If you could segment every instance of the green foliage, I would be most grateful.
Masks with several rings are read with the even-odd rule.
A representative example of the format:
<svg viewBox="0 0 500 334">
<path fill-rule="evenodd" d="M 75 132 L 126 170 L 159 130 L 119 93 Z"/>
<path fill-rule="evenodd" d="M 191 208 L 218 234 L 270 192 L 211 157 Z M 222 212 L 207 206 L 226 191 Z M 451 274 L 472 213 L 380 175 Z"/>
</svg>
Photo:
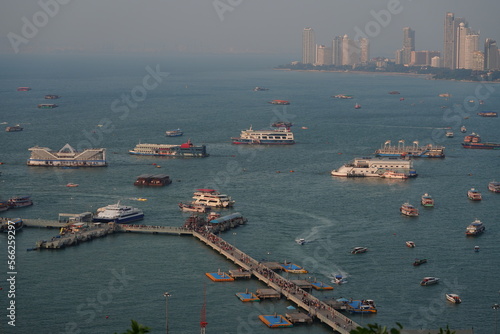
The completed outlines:
<svg viewBox="0 0 500 334">
<path fill-rule="evenodd" d="M 122 334 L 141 334 L 150 333 L 150 328 L 140 324 L 136 321 L 135 320 L 131 320 L 131 329 L 129 329 L 125 332 Z M 116 332 L 113 334 L 117 334 Z"/>
<path fill-rule="evenodd" d="M 386 326 L 383 327 L 375 323 L 376 324 L 368 324 L 366 328 L 359 327 L 356 329 L 350 331 L 350 334 L 400 334 L 400 329 L 404 328 L 398 323 L 396 323 L 399 328 L 399 329 L 395 328 L 391 328 L 388 332 L 388 330 Z"/>
</svg>

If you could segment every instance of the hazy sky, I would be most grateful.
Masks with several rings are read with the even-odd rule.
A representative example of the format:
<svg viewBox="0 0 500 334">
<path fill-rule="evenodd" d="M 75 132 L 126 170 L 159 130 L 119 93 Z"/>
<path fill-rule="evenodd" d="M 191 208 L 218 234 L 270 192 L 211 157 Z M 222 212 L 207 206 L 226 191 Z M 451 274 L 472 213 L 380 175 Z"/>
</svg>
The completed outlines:
<svg viewBox="0 0 500 334">
<path fill-rule="evenodd" d="M 312 27 L 316 33 L 316 43 L 329 45 L 334 36 L 347 34 L 354 38 L 356 27 L 365 33 L 367 25 L 373 29 L 378 25 L 379 31 L 371 30 L 371 56 L 393 56 L 395 50 L 402 47 L 402 28 L 409 26 L 416 31 L 416 50 L 442 50 L 444 16 L 447 11 L 454 12 L 456 17 L 464 17 L 468 20 L 470 27 L 481 32 L 481 48 L 485 38 L 492 38 L 500 41 L 500 0 L 280 0 L 39 0 L 4 0 L 0 6 L 0 53 L 13 53 L 16 48 L 21 53 L 39 53 L 57 50 L 81 50 L 87 52 L 102 52 L 153 51 L 201 53 L 255 53 L 290 54 L 290 60 L 300 60 L 302 31 L 304 27 Z M 392 14 L 383 26 L 377 22 L 373 14 L 387 10 L 389 3 L 398 4 L 398 14 Z M 33 23 L 37 31 L 27 29 Z M 44 12 L 42 3 L 50 4 Z"/>
</svg>

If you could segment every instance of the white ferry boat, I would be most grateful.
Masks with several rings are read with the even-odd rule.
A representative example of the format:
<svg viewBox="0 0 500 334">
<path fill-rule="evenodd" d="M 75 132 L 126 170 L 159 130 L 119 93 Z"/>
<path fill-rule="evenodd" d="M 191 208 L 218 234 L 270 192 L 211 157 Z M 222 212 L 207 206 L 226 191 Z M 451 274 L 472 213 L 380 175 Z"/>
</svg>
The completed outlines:
<svg viewBox="0 0 500 334">
<path fill-rule="evenodd" d="M 409 177 L 416 177 L 417 173 L 413 168 L 412 161 L 394 158 L 384 159 L 375 159 L 368 157 L 363 158 L 357 158 L 337 169 L 331 171 L 331 176 L 354 177 L 381 177 L 385 172 L 390 171 L 398 173 L 403 173 Z"/>
<path fill-rule="evenodd" d="M 203 204 L 210 207 L 226 208 L 234 206 L 235 201 L 226 195 L 220 193 L 213 189 L 198 189 L 194 193 L 192 204 Z"/>
<path fill-rule="evenodd" d="M 106 157 L 104 148 L 100 148 L 86 149 L 82 151 L 78 151 L 76 150 L 68 144 L 67 144 L 57 152 L 45 147 L 40 147 L 36 146 L 28 149 L 31 151 L 31 155 L 27 162 L 27 165 L 32 166 L 68 167 L 76 168 L 79 167 L 98 167 L 107 166 Z"/>
<path fill-rule="evenodd" d="M 122 205 L 118 202 L 117 204 L 113 204 L 99 209 L 97 215 L 93 219 L 94 222 L 102 222 L 106 223 L 110 222 L 121 223 L 128 223 L 144 219 L 144 214 L 142 210 L 129 206 Z"/>
<path fill-rule="evenodd" d="M 133 150 L 129 150 L 129 153 L 135 155 L 160 156 L 192 157 L 207 157 L 206 149 L 205 145 L 198 146 L 194 146 L 189 139 L 187 142 L 180 145 L 170 144 L 137 144 Z"/>
<path fill-rule="evenodd" d="M 248 130 L 242 130 L 240 136 L 231 138 L 233 144 L 243 144 L 266 145 L 290 145 L 295 143 L 294 136 L 289 127 L 279 127 L 275 129 L 271 130 L 253 130 L 251 126 Z"/>
</svg>

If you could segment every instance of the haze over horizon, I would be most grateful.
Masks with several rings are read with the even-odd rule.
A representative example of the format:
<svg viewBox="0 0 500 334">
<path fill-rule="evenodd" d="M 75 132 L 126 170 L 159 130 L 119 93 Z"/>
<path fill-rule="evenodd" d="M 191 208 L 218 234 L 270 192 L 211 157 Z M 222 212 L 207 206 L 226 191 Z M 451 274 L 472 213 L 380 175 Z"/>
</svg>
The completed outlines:
<svg viewBox="0 0 500 334">
<path fill-rule="evenodd" d="M 356 29 L 368 33 L 367 27 L 380 27 L 378 31 L 373 30 L 369 33 L 371 57 L 380 56 L 394 58 L 394 52 L 402 47 L 403 27 L 410 26 L 416 33 L 416 50 L 443 51 L 443 23 L 446 12 L 452 12 L 457 17 L 465 17 L 472 29 L 481 33 L 480 50 L 486 37 L 500 41 L 500 24 L 497 17 L 500 12 L 500 0 L 484 0 L 474 3 L 467 0 L 443 0 L 438 2 L 427 0 L 373 0 L 369 3 L 361 0 L 342 1 L 320 0 L 312 2 L 297 0 L 276 0 L 272 1 L 254 0 L 209 0 L 205 1 L 185 0 L 175 3 L 164 0 L 112 0 L 102 1 L 50 0 L 30 1 L 22 0 L 3 3 L 0 18 L 2 37 L 0 41 L 0 54 L 31 54 L 62 52 L 89 53 L 136 52 L 182 54 L 290 54 L 289 60 L 300 60 L 302 30 L 306 27 L 312 27 L 316 34 L 316 43 L 329 46 L 335 36 L 347 34 L 353 39 L 356 35 Z M 378 23 L 374 13 L 386 12 L 390 6 L 397 8 L 397 13 L 383 18 L 382 24 Z M 30 24 L 34 26 L 35 30 L 26 27 Z"/>
</svg>

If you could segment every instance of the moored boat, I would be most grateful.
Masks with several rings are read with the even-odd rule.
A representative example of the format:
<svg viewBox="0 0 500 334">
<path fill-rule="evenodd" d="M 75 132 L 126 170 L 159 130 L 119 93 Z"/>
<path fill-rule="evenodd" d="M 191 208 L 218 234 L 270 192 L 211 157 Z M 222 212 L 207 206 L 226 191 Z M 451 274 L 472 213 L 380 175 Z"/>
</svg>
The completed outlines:
<svg viewBox="0 0 500 334">
<path fill-rule="evenodd" d="M 121 205 L 119 201 L 117 204 L 113 204 L 99 209 L 96 215 L 93 219 L 94 222 L 100 222 L 107 223 L 111 222 L 124 224 L 144 219 L 144 214 L 142 210 L 129 206 Z"/>
<path fill-rule="evenodd" d="M 31 200 L 31 196 L 16 196 L 18 197 L 13 197 L 8 200 L 8 204 L 10 208 L 17 208 L 29 206 L 33 205 L 33 201 Z"/>
<path fill-rule="evenodd" d="M 439 283 L 439 281 L 440 279 L 436 277 L 424 277 L 422 281 L 421 280 L 420 285 L 424 286 L 431 285 Z"/>
<path fill-rule="evenodd" d="M 482 142 L 481 138 L 478 134 L 474 133 L 471 134 L 466 136 L 465 135 L 462 145 L 463 148 L 474 149 L 500 149 L 500 143 Z"/>
<path fill-rule="evenodd" d="M 183 135 L 183 131 L 182 130 L 178 128 L 179 129 L 171 130 L 167 130 L 165 134 L 167 135 L 165 136 L 172 137 L 176 137 L 181 136 Z"/>
<path fill-rule="evenodd" d="M 378 177 L 387 171 L 391 170 L 400 173 L 404 173 L 409 177 L 417 177 L 417 172 L 413 169 L 413 165 L 411 160 L 406 160 L 394 158 L 382 159 L 381 158 L 375 159 L 368 157 L 363 158 L 356 158 L 352 161 L 344 165 L 337 169 L 331 171 L 331 176 L 354 177 Z"/>
<path fill-rule="evenodd" d="M 363 247 L 356 247 L 351 250 L 351 254 L 356 254 L 365 253 L 368 249 L 369 248 Z"/>
<path fill-rule="evenodd" d="M 430 144 L 423 146 L 419 146 L 419 141 L 413 141 L 411 145 L 406 145 L 404 140 L 399 140 L 397 145 L 392 145 L 390 140 L 387 140 L 382 146 L 381 148 L 375 151 L 375 156 L 388 157 L 412 157 L 435 158 L 445 158 L 445 152 L 444 154 L 445 147 L 441 146 L 437 146 Z"/>
<path fill-rule="evenodd" d="M 187 212 L 194 212 L 205 213 L 210 211 L 211 209 L 210 207 L 204 204 L 197 204 L 193 202 L 191 203 L 181 203 L 183 202 L 179 203 L 179 207 L 182 211 Z"/>
<path fill-rule="evenodd" d="M 408 175 L 404 173 L 400 172 L 396 172 L 391 170 L 389 170 L 380 175 L 380 177 L 384 178 L 393 179 L 408 179 Z"/>
<path fill-rule="evenodd" d="M 8 201 L 0 201 L 0 212 L 5 211 L 9 209 L 9 206 Z"/>
<path fill-rule="evenodd" d="M 193 199 L 195 200 L 192 204 L 203 204 L 211 207 L 226 208 L 234 206 L 235 201 L 228 196 L 220 193 L 214 189 L 198 189 L 194 193 Z"/>
<path fill-rule="evenodd" d="M 485 227 L 483 223 L 480 220 L 476 218 L 475 221 L 468 225 L 465 232 L 467 236 L 475 236 L 480 234 L 484 232 L 485 231 Z"/>
<path fill-rule="evenodd" d="M 449 293 L 445 294 L 446 299 L 451 302 L 455 304 L 460 304 L 461 302 L 461 298 L 456 294 L 447 294 Z"/>
<path fill-rule="evenodd" d="M 468 192 L 467 194 L 468 198 L 469 199 L 473 201 L 480 201 L 482 200 L 482 196 L 481 193 L 474 188 L 471 188 Z"/>
<path fill-rule="evenodd" d="M 427 193 L 425 193 L 421 198 L 421 204 L 425 207 L 434 207 L 434 199 Z"/>
<path fill-rule="evenodd" d="M 253 130 L 251 126 L 248 130 L 242 130 L 239 137 L 235 137 L 231 138 L 233 144 L 263 145 L 290 145 L 295 143 L 294 138 L 294 134 L 291 132 L 289 127 L 278 127 L 272 130 Z"/>
<path fill-rule="evenodd" d="M 135 148 L 131 150 L 129 150 L 129 154 L 135 155 L 156 156 L 188 157 L 205 157 L 209 156 L 206 151 L 206 145 L 196 146 L 189 139 L 187 142 L 179 145 L 167 144 L 137 144 Z"/>
<path fill-rule="evenodd" d="M 354 300 L 352 301 L 347 303 L 347 307 L 346 310 L 351 313 L 355 313 L 359 314 L 366 313 L 377 313 L 377 310 L 375 304 L 373 300 Z"/>
<path fill-rule="evenodd" d="M 491 181 L 490 183 L 489 181 L 488 188 L 489 190 L 495 193 L 500 193 L 500 182 L 495 181 Z"/>
<path fill-rule="evenodd" d="M 400 212 L 404 215 L 413 217 L 419 215 L 418 209 L 417 209 L 412 205 L 410 203 L 406 202 L 400 208 Z"/>
</svg>

